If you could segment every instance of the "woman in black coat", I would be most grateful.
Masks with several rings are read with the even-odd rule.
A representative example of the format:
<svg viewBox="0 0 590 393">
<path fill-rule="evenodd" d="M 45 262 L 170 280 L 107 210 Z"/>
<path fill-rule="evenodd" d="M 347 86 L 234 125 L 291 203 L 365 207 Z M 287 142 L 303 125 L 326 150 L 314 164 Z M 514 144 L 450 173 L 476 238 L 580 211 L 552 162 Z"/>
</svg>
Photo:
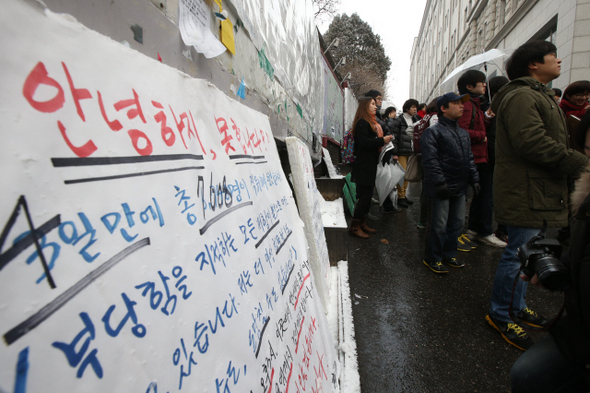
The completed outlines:
<svg viewBox="0 0 590 393">
<path fill-rule="evenodd" d="M 375 180 L 380 149 L 392 140 L 392 135 L 383 136 L 383 132 L 381 128 L 377 123 L 376 116 L 377 107 L 373 98 L 369 97 L 361 98 L 353 123 L 354 143 L 354 150 L 355 160 L 352 167 L 352 179 L 356 185 L 356 190 L 357 202 L 349 229 L 349 234 L 362 238 L 368 238 L 367 232 L 375 234 L 375 230 L 367 226 L 365 222 L 365 217 L 370 208 Z"/>
</svg>

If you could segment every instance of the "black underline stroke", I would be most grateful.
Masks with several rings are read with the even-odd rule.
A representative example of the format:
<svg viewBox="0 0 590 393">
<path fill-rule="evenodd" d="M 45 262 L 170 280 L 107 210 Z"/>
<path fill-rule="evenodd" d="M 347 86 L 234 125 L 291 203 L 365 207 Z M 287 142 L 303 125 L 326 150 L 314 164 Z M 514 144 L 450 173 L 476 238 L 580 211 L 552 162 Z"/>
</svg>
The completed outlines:
<svg viewBox="0 0 590 393">
<path fill-rule="evenodd" d="M 138 241 L 124 249 L 84 277 L 63 293 L 57 297 L 51 302 L 42 308 L 36 313 L 7 332 L 4 336 L 5 342 L 10 345 L 36 327 L 48 318 L 74 297 L 91 283 L 102 275 L 115 265 L 129 256 L 136 251 L 146 246 L 150 245 L 150 239 L 148 237 Z"/>
<path fill-rule="evenodd" d="M 279 255 L 278 254 L 283 247 L 286 243 L 290 236 L 292 235 L 293 231 L 290 231 L 289 233 L 282 244 L 278 248 L 275 254 L 275 255 Z"/>
<path fill-rule="evenodd" d="M 65 158 L 50 158 L 54 167 L 66 167 L 89 166 L 110 165 L 114 165 L 132 163 L 137 163 L 161 161 L 170 161 L 190 159 L 193 160 L 203 160 L 203 155 L 181 154 L 176 155 L 166 155 L 144 156 L 105 157 L 87 157 Z"/>
<path fill-rule="evenodd" d="M 294 268 L 295 266 L 293 265 L 290 271 L 287 279 L 284 286 L 283 287 L 281 293 L 284 294 L 284 291 L 287 286 L 289 281 L 290 281 L 290 278 L 294 270 Z"/>
<path fill-rule="evenodd" d="M 255 356 L 257 360 L 257 358 L 262 344 L 262 338 L 267 327 L 269 323 L 270 317 L 267 317 L 267 318 L 261 332 L 259 340 L 258 348 L 257 348 Z"/>
<path fill-rule="evenodd" d="M 154 175 L 157 174 L 175 172 L 179 172 L 189 170 L 201 170 L 205 168 L 204 166 L 197 166 L 191 167 L 177 168 L 162 170 L 142 172 L 110 176 L 91 178 L 87 178 L 67 180 L 63 181 L 66 185 L 91 182 L 113 180 L 125 178 Z"/>
<path fill-rule="evenodd" d="M 246 158 L 253 159 L 263 159 L 266 157 L 263 155 L 258 156 L 246 155 L 232 155 L 228 157 L 231 159 L 229 160 L 242 159 Z"/>
<path fill-rule="evenodd" d="M 252 200 L 248 202 L 244 202 L 229 209 L 222 213 L 221 213 L 207 222 L 199 231 L 202 236 L 206 231 L 207 231 L 210 226 L 225 216 L 238 209 L 251 205 L 253 205 L 253 204 Z"/>
<path fill-rule="evenodd" d="M 242 164 L 257 165 L 266 163 L 269 161 L 260 161 L 258 162 L 239 162 L 235 164 L 238 165 L 244 165 Z"/>
<path fill-rule="evenodd" d="M 280 223 L 280 220 L 279 220 L 274 224 L 269 228 L 269 229 L 256 244 L 255 246 L 256 250 L 260 245 L 274 228 Z"/>
</svg>

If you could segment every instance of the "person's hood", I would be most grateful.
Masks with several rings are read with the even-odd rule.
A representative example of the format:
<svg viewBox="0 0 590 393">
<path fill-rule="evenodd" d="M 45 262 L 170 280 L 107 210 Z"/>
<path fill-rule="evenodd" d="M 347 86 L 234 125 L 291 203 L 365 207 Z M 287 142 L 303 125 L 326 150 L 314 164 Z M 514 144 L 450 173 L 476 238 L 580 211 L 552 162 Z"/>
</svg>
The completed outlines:
<svg viewBox="0 0 590 393">
<path fill-rule="evenodd" d="M 491 108 L 493 112 L 497 114 L 502 101 L 508 94 L 517 89 L 525 87 L 529 87 L 540 92 L 549 95 L 553 100 L 553 90 L 548 88 L 536 79 L 532 77 L 522 77 L 514 80 L 502 87 L 494 97 L 492 101 Z"/>
</svg>

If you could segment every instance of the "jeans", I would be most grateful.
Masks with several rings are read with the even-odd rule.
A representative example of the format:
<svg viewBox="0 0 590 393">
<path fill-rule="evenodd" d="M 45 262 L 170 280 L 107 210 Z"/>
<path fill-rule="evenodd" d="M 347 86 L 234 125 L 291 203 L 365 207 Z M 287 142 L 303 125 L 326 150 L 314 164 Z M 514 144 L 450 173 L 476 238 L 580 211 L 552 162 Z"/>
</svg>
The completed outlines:
<svg viewBox="0 0 590 393">
<path fill-rule="evenodd" d="M 556 345 L 552 336 L 547 336 L 530 348 L 519 357 L 513 366 L 511 372 L 511 381 L 512 393 L 518 393 L 581 392 L 587 392 L 584 386 L 587 375 L 587 371 L 584 364 L 574 362 L 563 356 Z"/>
<path fill-rule="evenodd" d="M 493 191 L 493 171 L 489 169 L 488 164 L 478 164 L 477 168 L 479 173 L 481 189 L 479 195 L 473 197 L 470 207 L 468 225 L 468 229 L 475 231 L 480 236 L 487 236 L 493 233 L 492 223 L 493 221 L 493 199 L 492 195 Z"/>
<path fill-rule="evenodd" d="M 507 323 L 512 321 L 509 312 L 511 299 L 512 297 L 512 312 L 517 313 L 526 308 L 526 304 L 525 299 L 528 283 L 519 278 L 513 292 L 514 280 L 520 269 L 520 261 L 517 252 L 518 248 L 525 244 L 533 237 L 539 233 L 540 229 L 510 226 L 506 226 L 508 238 L 508 243 L 500 259 L 497 269 L 492 290 L 491 305 L 489 312 L 490 316 L 495 320 Z"/>
<path fill-rule="evenodd" d="M 457 249 L 458 236 L 460 235 L 464 226 L 465 218 L 465 194 L 458 196 L 453 196 L 447 199 L 432 198 L 430 202 L 430 218 L 427 229 L 426 237 L 425 258 L 426 262 L 431 263 L 439 262 L 445 259 L 449 259 L 455 257 Z"/>
</svg>

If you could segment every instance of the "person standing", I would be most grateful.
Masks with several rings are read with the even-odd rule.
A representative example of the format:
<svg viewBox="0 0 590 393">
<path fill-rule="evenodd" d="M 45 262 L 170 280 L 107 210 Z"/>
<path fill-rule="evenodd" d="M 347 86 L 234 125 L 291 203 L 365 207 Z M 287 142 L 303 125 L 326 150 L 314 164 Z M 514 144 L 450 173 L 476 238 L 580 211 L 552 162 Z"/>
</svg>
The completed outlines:
<svg viewBox="0 0 590 393">
<path fill-rule="evenodd" d="M 368 233 L 375 233 L 376 230 L 368 226 L 365 221 L 365 216 L 369 211 L 374 188 L 380 149 L 394 138 L 391 135 L 383 136 L 381 128 L 377 123 L 376 118 L 377 107 L 375 101 L 372 97 L 365 97 L 360 100 L 353 122 L 354 148 L 355 161 L 353 162 L 351 176 L 352 180 L 356 185 L 357 201 L 349 229 L 349 234 L 361 238 L 369 238 Z"/>
<path fill-rule="evenodd" d="M 571 226 L 571 237 L 569 253 L 562 261 L 568 270 L 571 286 L 564 291 L 566 315 L 558 319 L 549 330 L 551 334 L 522 354 L 512 367 L 511 374 L 512 393 L 577 392 L 587 392 L 590 388 L 590 305 L 590 271 L 589 267 L 590 255 L 590 165 L 576 184 L 575 190 L 571 196 L 573 220 Z M 576 134 L 579 144 L 584 147 L 585 154 L 590 158 L 590 112 L 583 117 Z M 538 276 L 533 276 L 531 283 L 538 285 Z M 531 278 L 521 276 L 524 280 Z"/>
<path fill-rule="evenodd" d="M 466 102 L 463 115 L 459 121 L 459 126 L 467 130 L 471 139 L 471 145 L 475 162 L 480 178 L 481 193 L 473 198 L 470 205 L 467 229 L 468 239 L 464 234 L 460 236 L 459 247 L 461 251 L 469 251 L 471 247 L 468 242 L 473 239 L 485 244 L 498 247 L 505 247 L 506 243 L 495 236 L 493 229 L 493 172 L 488 161 L 488 141 L 486 128 L 489 123 L 489 114 L 487 119 L 481 107 L 487 87 L 485 74 L 477 70 L 468 70 L 462 74 L 457 83 L 460 94 L 469 94 L 470 100 Z"/>
<path fill-rule="evenodd" d="M 560 75 L 561 60 L 557 58 L 555 45 L 545 41 L 531 41 L 516 49 L 507 62 L 506 71 L 511 82 L 503 87 L 493 99 L 491 109 L 497 115 L 496 130 L 496 161 L 493 186 L 493 199 L 497 223 L 506 225 L 508 244 L 500 259 L 494 279 L 487 323 L 499 332 L 506 342 L 524 351 L 533 345 L 533 341 L 523 328 L 512 320 L 510 309 L 516 314 L 514 321 L 532 326 L 542 326 L 547 323 L 546 319 L 527 307 L 525 297 L 528 283 L 517 277 L 520 265 L 517 250 L 539 232 L 546 222 L 549 227 L 565 227 L 568 222 L 568 177 L 578 177 L 587 165 L 588 159 L 582 154 L 569 148 L 564 114 L 555 103 L 554 92 L 546 85 Z"/>
<path fill-rule="evenodd" d="M 409 99 L 404 104 L 402 108 L 403 112 L 402 116 L 400 116 L 401 126 L 400 135 L 409 137 L 410 144 L 412 143 L 413 133 L 413 129 L 417 122 L 421 120 L 421 118 L 417 116 L 417 109 L 419 105 L 418 101 L 414 99 Z M 404 181 L 402 186 L 397 185 L 398 195 L 398 206 L 407 208 L 414 202 L 407 198 L 406 194 L 409 182 L 408 181 Z M 413 152 L 410 145 L 410 152 L 399 155 L 398 161 L 405 171 L 407 165 L 407 158 Z M 399 145 L 400 141 L 396 140 Z"/>
<path fill-rule="evenodd" d="M 580 119 L 590 110 L 590 81 L 586 80 L 581 80 L 572 83 L 567 87 L 563 93 L 563 98 L 559 104 L 560 108 L 564 111 L 566 117 L 570 115 L 576 116 Z"/>
<path fill-rule="evenodd" d="M 434 126 L 427 128 L 421 136 L 420 143 L 424 173 L 425 195 L 431 199 L 430 206 L 430 216 L 426 235 L 425 254 L 423 263 L 435 273 L 440 274 L 449 273 L 444 264 L 461 269 L 465 264 L 456 259 L 458 237 L 463 228 L 465 219 L 465 197 L 468 185 L 472 185 L 476 194 L 479 190 L 479 177 L 476 169 L 470 144 L 469 134 L 464 129 L 460 128 L 457 122 L 463 114 L 463 103 L 469 99 L 469 95 L 463 95 L 459 96 L 454 93 L 447 93 L 437 100 L 438 116 L 438 121 Z"/>
</svg>

